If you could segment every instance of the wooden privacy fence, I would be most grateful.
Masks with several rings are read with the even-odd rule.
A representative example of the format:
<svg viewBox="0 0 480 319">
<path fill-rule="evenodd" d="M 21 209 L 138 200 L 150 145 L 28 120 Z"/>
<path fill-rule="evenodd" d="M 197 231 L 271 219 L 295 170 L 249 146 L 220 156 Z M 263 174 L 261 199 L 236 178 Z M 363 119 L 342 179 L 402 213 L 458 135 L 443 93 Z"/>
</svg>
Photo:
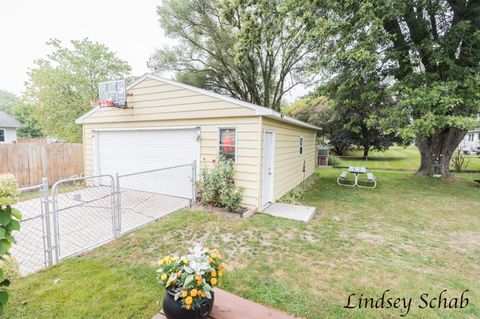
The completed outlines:
<svg viewBox="0 0 480 319">
<path fill-rule="evenodd" d="M 48 177 L 50 185 L 61 179 L 73 176 L 80 176 L 83 172 L 84 168 L 83 163 L 83 144 L 22 144 L 0 144 L 0 173 L 10 173 L 14 174 L 20 187 L 36 185 L 41 184 L 43 176 Z"/>
</svg>

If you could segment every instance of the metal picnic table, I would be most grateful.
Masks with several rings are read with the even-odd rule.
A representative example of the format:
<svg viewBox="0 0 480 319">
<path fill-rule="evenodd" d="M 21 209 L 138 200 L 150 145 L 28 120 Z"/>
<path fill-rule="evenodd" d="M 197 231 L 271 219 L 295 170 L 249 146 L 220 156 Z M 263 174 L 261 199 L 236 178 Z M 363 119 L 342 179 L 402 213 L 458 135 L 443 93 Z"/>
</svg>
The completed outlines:
<svg viewBox="0 0 480 319">
<path fill-rule="evenodd" d="M 372 173 L 367 173 L 366 167 L 358 167 L 350 166 L 348 169 L 348 173 L 351 173 L 355 175 L 355 178 L 353 184 L 352 183 L 348 183 L 347 178 L 347 172 L 343 172 L 337 180 L 338 185 L 349 186 L 355 186 L 369 188 L 374 188 L 376 187 L 376 183 L 375 178 Z M 362 182 L 362 185 L 359 184 L 359 176 L 362 174 L 367 174 L 367 180 L 366 182 Z"/>
</svg>

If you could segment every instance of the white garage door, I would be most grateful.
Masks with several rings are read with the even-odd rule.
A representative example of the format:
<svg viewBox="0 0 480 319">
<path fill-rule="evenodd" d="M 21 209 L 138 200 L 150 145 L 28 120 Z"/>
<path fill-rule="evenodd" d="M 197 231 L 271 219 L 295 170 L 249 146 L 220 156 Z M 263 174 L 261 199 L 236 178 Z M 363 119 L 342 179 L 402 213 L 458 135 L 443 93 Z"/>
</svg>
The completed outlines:
<svg viewBox="0 0 480 319">
<path fill-rule="evenodd" d="M 98 174 L 122 175 L 152 170 L 186 164 L 190 164 L 199 159 L 199 152 L 198 129 L 172 129 L 160 130 L 131 130 L 109 131 L 97 131 L 95 138 L 97 139 L 96 144 L 95 169 Z M 192 177 L 192 169 L 188 167 L 172 170 L 162 172 L 140 175 L 136 178 L 125 179 L 130 185 L 120 185 L 124 187 L 129 187 L 149 191 L 178 194 L 181 188 L 180 194 L 190 195 L 184 186 Z"/>
</svg>

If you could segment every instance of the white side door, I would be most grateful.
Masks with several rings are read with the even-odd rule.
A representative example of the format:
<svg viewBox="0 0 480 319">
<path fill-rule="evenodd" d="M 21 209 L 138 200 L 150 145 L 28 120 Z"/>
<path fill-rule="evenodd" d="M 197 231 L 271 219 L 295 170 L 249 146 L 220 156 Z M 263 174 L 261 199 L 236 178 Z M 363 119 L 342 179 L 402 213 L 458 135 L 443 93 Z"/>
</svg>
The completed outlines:
<svg viewBox="0 0 480 319">
<path fill-rule="evenodd" d="M 273 190 L 274 156 L 274 133 L 269 131 L 265 131 L 264 134 L 263 162 L 263 171 L 262 178 L 263 176 L 262 191 L 262 209 L 264 209 L 273 202 Z"/>
</svg>

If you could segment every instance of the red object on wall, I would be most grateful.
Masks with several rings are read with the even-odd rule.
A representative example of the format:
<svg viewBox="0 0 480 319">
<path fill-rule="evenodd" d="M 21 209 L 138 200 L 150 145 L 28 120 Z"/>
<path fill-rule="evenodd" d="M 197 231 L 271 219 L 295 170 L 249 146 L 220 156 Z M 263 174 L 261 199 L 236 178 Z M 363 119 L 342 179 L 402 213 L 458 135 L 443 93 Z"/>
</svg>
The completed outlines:
<svg viewBox="0 0 480 319">
<path fill-rule="evenodd" d="M 224 144 L 223 148 L 224 152 L 232 152 L 234 149 L 232 145 L 233 145 L 233 139 L 229 136 L 225 136 L 222 142 L 223 146 Z"/>
</svg>

